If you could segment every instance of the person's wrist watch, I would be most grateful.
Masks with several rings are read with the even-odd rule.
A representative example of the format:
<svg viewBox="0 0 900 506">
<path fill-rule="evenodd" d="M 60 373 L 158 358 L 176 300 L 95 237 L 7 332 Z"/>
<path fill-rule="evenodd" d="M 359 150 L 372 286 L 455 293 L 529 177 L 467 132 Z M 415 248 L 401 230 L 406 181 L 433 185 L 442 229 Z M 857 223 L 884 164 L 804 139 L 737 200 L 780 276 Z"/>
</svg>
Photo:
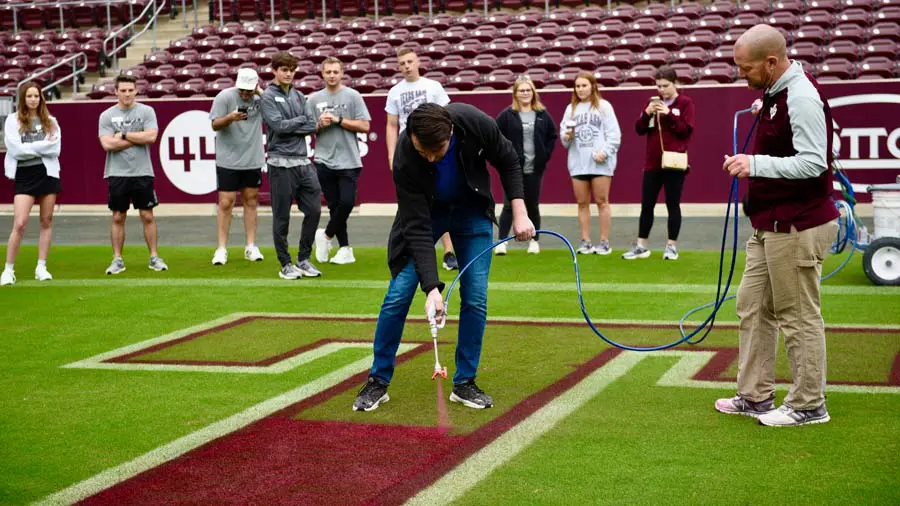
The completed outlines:
<svg viewBox="0 0 900 506">
<path fill-rule="evenodd" d="M 121 139 L 123 140 L 127 140 L 126 137 L 126 132 L 123 130 L 121 133 Z"/>
<path fill-rule="evenodd" d="M 343 121 L 343 117 L 341 114 L 338 119 L 337 124 L 339 126 L 341 126 Z"/>
</svg>

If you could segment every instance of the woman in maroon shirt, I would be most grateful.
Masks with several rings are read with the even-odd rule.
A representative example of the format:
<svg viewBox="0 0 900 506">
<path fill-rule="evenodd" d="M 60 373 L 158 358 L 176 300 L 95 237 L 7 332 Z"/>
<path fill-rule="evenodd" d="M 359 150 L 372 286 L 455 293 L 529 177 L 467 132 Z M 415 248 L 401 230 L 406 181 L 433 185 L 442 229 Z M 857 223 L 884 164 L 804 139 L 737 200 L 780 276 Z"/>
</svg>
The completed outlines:
<svg viewBox="0 0 900 506">
<path fill-rule="evenodd" d="M 625 260 L 649 258 L 648 238 L 654 221 L 654 208 L 660 191 L 664 186 L 668 215 L 668 239 L 662 259 L 676 260 L 678 256 L 676 245 L 681 225 L 680 199 L 687 170 L 663 169 L 662 164 L 662 150 L 687 153 L 694 126 L 694 104 L 692 99 L 678 93 L 676 86 L 677 77 L 675 71 L 669 67 L 665 66 L 658 69 L 655 76 L 658 95 L 649 100 L 636 123 L 637 134 L 647 136 L 646 149 L 642 187 L 642 202 L 638 238 L 631 250 L 622 255 Z"/>
</svg>

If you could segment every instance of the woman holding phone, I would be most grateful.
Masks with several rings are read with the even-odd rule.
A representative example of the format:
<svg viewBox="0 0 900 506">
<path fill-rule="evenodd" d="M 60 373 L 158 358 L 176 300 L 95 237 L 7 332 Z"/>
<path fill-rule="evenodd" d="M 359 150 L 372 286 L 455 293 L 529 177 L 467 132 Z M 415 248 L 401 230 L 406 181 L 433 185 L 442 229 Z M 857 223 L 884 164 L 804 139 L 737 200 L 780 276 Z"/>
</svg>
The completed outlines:
<svg viewBox="0 0 900 506">
<path fill-rule="evenodd" d="M 581 254 L 597 254 L 608 255 L 611 251 L 608 239 L 611 221 L 610 207 L 608 198 L 612 179 L 617 163 L 617 154 L 621 141 L 621 131 L 612 105 L 601 97 L 596 79 L 590 72 L 580 71 L 576 77 L 571 101 L 565 111 L 560 127 L 562 144 L 568 151 L 568 167 L 577 203 L 581 237 L 577 252 Z M 590 241 L 590 206 L 592 193 L 598 209 L 600 228 L 600 241 L 595 247 Z"/>
<path fill-rule="evenodd" d="M 663 152 L 686 153 L 693 132 L 695 107 L 692 99 L 679 93 L 676 86 L 677 76 L 672 68 L 664 66 L 658 69 L 655 76 L 658 95 L 651 97 L 635 124 L 637 133 L 647 137 L 642 185 L 642 198 L 638 237 L 630 250 L 621 257 L 628 260 L 648 258 L 651 254 L 648 240 L 654 219 L 654 209 L 660 190 L 665 188 L 665 200 L 668 213 L 668 238 L 663 254 L 663 260 L 677 260 L 679 256 L 677 248 L 677 242 L 682 222 L 680 204 L 687 168 L 673 164 L 663 163 Z"/>
</svg>

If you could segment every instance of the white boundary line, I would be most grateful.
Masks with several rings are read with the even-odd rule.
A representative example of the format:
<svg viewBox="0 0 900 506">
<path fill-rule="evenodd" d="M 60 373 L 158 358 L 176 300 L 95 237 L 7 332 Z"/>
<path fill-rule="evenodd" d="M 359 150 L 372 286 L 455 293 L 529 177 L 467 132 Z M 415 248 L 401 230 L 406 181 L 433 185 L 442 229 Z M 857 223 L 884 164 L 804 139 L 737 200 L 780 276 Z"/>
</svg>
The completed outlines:
<svg viewBox="0 0 900 506">
<path fill-rule="evenodd" d="M 609 384 L 625 375 L 646 357 L 680 357 L 679 361 L 656 382 L 658 386 L 673 387 L 706 388 L 720 390 L 733 386 L 732 382 L 695 381 L 691 378 L 715 356 L 715 352 L 668 351 L 647 353 L 625 351 L 594 372 L 464 461 L 441 478 L 406 502 L 410 506 L 431 506 L 449 504 L 459 499 L 495 470 L 509 461 L 606 388 Z M 834 392 L 879 394 L 900 394 L 900 387 L 865 387 L 830 385 L 827 391 Z M 787 389 L 789 385 L 778 385 L 779 390 Z"/>
<path fill-rule="evenodd" d="M 35 503 L 41 505 L 68 505 L 96 494 L 143 472 L 163 464 L 218 438 L 225 436 L 291 405 L 313 396 L 346 380 L 356 374 L 368 370 L 373 359 L 369 357 L 354 362 L 304 385 L 267 400 L 238 413 L 155 449 L 130 461 L 108 469 L 88 479 L 70 486 Z M 398 354 L 406 353 L 422 343 L 410 344 L 401 343 Z"/>
<path fill-rule="evenodd" d="M 43 282 L 24 280 L 17 284 L 31 288 L 80 287 L 92 288 L 105 287 L 248 287 L 283 288 L 296 289 L 300 287 L 321 288 L 387 289 L 389 281 L 361 280 L 333 280 L 313 279 L 294 282 L 271 278 L 248 278 L 244 279 L 226 278 L 176 278 L 139 279 L 124 277 L 112 278 L 56 279 L 51 282 Z M 582 291 L 587 292 L 685 294 L 707 294 L 713 297 L 716 292 L 717 285 L 685 284 L 678 285 L 649 283 L 589 283 L 582 283 Z M 489 290 L 508 292 L 575 292 L 575 282 L 489 282 Z M 826 295 L 900 295 L 900 287 L 886 286 L 848 286 L 822 285 L 821 292 Z"/>
</svg>

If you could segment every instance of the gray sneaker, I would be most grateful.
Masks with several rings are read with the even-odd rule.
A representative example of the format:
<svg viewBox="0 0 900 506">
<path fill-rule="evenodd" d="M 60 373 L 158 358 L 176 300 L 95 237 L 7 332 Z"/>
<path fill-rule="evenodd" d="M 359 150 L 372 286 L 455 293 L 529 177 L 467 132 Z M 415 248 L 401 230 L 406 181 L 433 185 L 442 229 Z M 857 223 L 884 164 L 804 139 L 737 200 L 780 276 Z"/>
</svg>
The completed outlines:
<svg viewBox="0 0 900 506">
<path fill-rule="evenodd" d="M 157 256 L 158 257 L 151 257 L 148 267 L 152 270 L 159 272 L 160 271 L 164 271 L 168 270 L 168 266 L 161 258 Z"/>
<path fill-rule="evenodd" d="M 586 240 L 581 240 L 578 247 L 575 251 L 579 254 L 589 254 L 593 253 L 594 248 L 591 242 Z"/>
<path fill-rule="evenodd" d="M 382 402 L 388 402 L 390 398 L 387 393 L 388 384 L 374 377 L 370 376 L 366 384 L 358 393 L 353 405 L 353 410 L 369 412 L 377 409 Z"/>
<path fill-rule="evenodd" d="M 806 410 L 796 410 L 786 405 L 780 406 L 777 410 L 773 410 L 758 417 L 758 421 L 760 425 L 779 427 L 826 423 L 830 421 L 830 416 L 824 403 L 817 408 Z"/>
<path fill-rule="evenodd" d="M 736 414 L 754 417 L 758 417 L 774 410 L 774 397 L 760 402 L 752 402 L 738 395 L 732 398 L 728 398 L 718 399 L 715 403 L 715 409 L 720 412 L 727 414 Z"/>
<path fill-rule="evenodd" d="M 310 277 L 318 277 L 323 275 L 310 260 L 306 259 L 301 262 L 298 262 L 296 266 L 303 276 Z"/>
<path fill-rule="evenodd" d="M 649 249 L 639 245 L 638 243 L 635 243 L 630 250 L 623 254 L 622 258 L 627 260 L 642 259 L 650 257 L 650 251 Z"/>
<path fill-rule="evenodd" d="M 677 260 L 679 256 L 677 249 L 674 245 L 667 245 L 664 252 L 663 257 L 664 260 Z"/>
<path fill-rule="evenodd" d="M 107 275 L 114 275 L 119 274 L 125 271 L 126 267 L 124 261 L 121 257 L 116 257 L 105 271 Z"/>
<path fill-rule="evenodd" d="M 293 263 L 289 263 L 284 265 L 278 274 L 283 279 L 293 280 L 301 278 L 303 274 Z"/>
<path fill-rule="evenodd" d="M 472 379 L 462 384 L 454 385 L 452 392 L 450 396 L 450 401 L 461 403 L 466 406 L 475 409 L 483 409 L 492 407 L 493 403 L 492 398 L 478 387 Z"/>
<path fill-rule="evenodd" d="M 607 255 L 611 253 L 611 250 L 610 246 L 609 241 L 601 241 L 596 247 L 595 245 L 593 252 L 599 255 Z"/>
</svg>

